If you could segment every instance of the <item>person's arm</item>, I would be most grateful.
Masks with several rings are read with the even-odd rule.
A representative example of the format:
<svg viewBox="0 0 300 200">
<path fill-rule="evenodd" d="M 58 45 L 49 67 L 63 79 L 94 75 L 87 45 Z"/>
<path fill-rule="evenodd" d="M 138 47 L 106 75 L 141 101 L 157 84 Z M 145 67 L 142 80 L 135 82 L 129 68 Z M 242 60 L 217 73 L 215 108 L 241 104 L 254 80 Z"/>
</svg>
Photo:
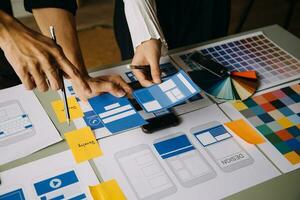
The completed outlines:
<svg viewBox="0 0 300 200">
<path fill-rule="evenodd" d="M 87 73 L 83 60 L 81 50 L 79 44 L 76 27 L 75 17 L 69 12 L 63 9 L 57 8 L 39 8 L 37 9 L 32 9 L 33 15 L 43 35 L 50 37 L 49 27 L 54 25 L 57 41 L 57 42 L 62 48 L 65 55 L 69 60 L 82 74 L 86 75 Z"/>
<path fill-rule="evenodd" d="M 33 14 L 38 25 L 40 29 L 43 34 L 49 37 L 49 26 L 54 26 L 56 34 L 57 42 L 62 48 L 64 53 L 73 65 L 75 65 L 82 75 L 84 76 L 92 91 L 91 95 L 87 96 L 81 87 L 71 81 L 77 94 L 82 100 L 86 100 L 88 98 L 99 94 L 103 92 L 108 92 L 120 97 L 125 95 L 127 93 L 131 93 L 131 89 L 121 77 L 115 75 L 93 78 L 89 77 L 88 73 L 84 64 L 80 47 L 77 34 L 75 18 L 72 13 L 64 9 L 58 8 L 40 8 L 36 9 L 32 9 Z"/>
<path fill-rule="evenodd" d="M 57 68 L 60 68 L 82 88 L 87 94 L 91 93 L 90 87 L 82 77 L 79 72 L 68 60 L 64 55 L 60 47 L 54 43 L 51 39 L 31 30 L 22 24 L 16 19 L 0 10 L 0 46 L 9 62 L 12 66 L 26 88 L 30 90 L 36 87 L 41 91 L 46 91 L 48 88 L 47 80 L 49 81 L 50 87 L 54 90 L 61 88 L 60 80 L 57 72 Z"/>
<path fill-rule="evenodd" d="M 167 53 L 167 45 L 157 17 L 155 0 L 123 0 L 125 8 L 125 13 L 129 28 L 132 39 L 134 50 L 135 48 L 135 53 L 134 57 L 132 61 L 132 65 L 150 65 L 151 69 L 152 80 L 148 80 L 145 74 L 143 74 L 140 70 L 132 69 L 135 75 L 143 86 L 149 86 L 155 83 L 160 83 L 161 81 L 159 64 L 160 56 Z"/>
</svg>

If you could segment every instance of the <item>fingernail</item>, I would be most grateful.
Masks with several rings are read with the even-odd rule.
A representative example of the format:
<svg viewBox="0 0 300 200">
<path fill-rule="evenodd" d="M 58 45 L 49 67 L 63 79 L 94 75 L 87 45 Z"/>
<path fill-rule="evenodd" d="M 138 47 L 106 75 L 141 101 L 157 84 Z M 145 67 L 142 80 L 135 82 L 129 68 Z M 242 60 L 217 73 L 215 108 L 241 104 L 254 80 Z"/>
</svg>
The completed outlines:
<svg viewBox="0 0 300 200">
<path fill-rule="evenodd" d="M 117 94 L 118 97 L 122 97 L 126 95 L 126 91 L 125 93 L 122 89 L 121 91 L 118 91 Z"/>
</svg>

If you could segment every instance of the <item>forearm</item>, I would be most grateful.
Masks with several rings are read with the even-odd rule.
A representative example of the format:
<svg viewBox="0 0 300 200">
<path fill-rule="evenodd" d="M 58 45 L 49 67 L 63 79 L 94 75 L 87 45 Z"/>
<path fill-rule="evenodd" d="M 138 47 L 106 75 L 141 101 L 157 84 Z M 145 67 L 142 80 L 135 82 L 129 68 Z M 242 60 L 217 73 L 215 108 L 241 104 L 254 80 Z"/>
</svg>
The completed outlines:
<svg viewBox="0 0 300 200">
<path fill-rule="evenodd" d="M 3 49 L 7 43 L 9 39 L 9 35 L 10 27 L 14 25 L 16 25 L 17 21 L 16 19 L 6 13 L 1 10 L 0 11 L 0 48 L 2 48 Z"/>
<path fill-rule="evenodd" d="M 39 9 L 33 9 L 33 14 L 38 25 L 42 33 L 47 36 L 50 36 L 49 29 L 50 26 L 54 26 L 56 34 L 57 39 L 57 43 L 61 46 L 65 55 L 70 61 L 71 63 L 79 69 L 79 71 L 86 75 L 87 72 L 83 60 L 77 34 L 75 18 L 71 13 L 63 9 L 55 8 L 41 8 Z"/>
<path fill-rule="evenodd" d="M 132 39 L 133 43 L 133 47 L 136 48 L 143 42 L 151 39 L 155 39 L 160 40 L 162 44 L 162 48 L 163 52 L 167 50 L 167 45 L 157 17 L 156 9 L 156 5 L 154 0 L 123 0 L 125 7 L 125 13 L 128 24 Z"/>
</svg>

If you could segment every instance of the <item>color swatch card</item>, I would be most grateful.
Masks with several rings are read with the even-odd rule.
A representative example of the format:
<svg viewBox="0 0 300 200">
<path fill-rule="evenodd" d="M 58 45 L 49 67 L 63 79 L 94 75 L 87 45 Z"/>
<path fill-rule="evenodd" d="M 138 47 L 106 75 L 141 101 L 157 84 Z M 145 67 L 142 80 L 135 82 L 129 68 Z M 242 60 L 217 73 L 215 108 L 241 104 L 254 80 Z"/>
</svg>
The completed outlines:
<svg viewBox="0 0 300 200">
<path fill-rule="evenodd" d="M 235 112 L 230 109 L 230 105 L 226 104 L 222 106 L 227 113 L 234 118 L 239 118 L 242 116 L 248 120 L 261 134 L 269 142 L 258 145 L 265 153 L 282 171 L 287 172 L 300 167 L 300 86 L 298 82 L 291 85 L 281 86 L 282 88 L 275 89 L 271 91 L 261 93 L 247 100 L 232 103 L 232 107 L 236 109 Z"/>
<path fill-rule="evenodd" d="M 35 199 L 46 200 L 53 199 L 51 200 L 73 199 L 75 200 L 92 199 L 88 186 L 91 185 L 97 185 L 99 182 L 92 168 L 88 162 L 77 165 L 75 162 L 70 151 L 65 151 L 60 153 L 31 162 L 6 171 L 1 172 L 0 200 L 28 200 Z"/>
<path fill-rule="evenodd" d="M 140 89 L 133 92 L 133 95 L 146 112 L 154 112 L 172 107 L 173 106 L 185 101 L 191 97 L 199 93 L 200 91 L 199 87 L 195 84 L 183 70 L 179 70 L 179 72 L 164 81 L 163 83 L 146 88 Z"/>
<path fill-rule="evenodd" d="M 281 84 L 291 80 L 295 80 L 300 77 L 300 61 L 296 58 L 281 48 L 261 32 L 257 32 L 206 45 L 172 55 L 171 56 L 179 66 L 183 67 L 186 72 L 199 69 L 200 68 L 188 59 L 192 52 L 197 51 L 206 56 L 221 64 L 231 71 L 248 71 L 255 70 L 259 76 L 260 83 L 258 90 L 266 89 L 272 86 Z"/>
<path fill-rule="evenodd" d="M 106 93 L 92 98 L 88 100 L 90 104 L 95 112 L 100 118 L 103 124 L 111 133 L 115 133 L 123 131 L 141 126 L 147 123 L 134 108 L 126 97 L 118 98 L 110 94 Z"/>
<path fill-rule="evenodd" d="M 198 65 L 199 69 L 187 72 L 191 78 L 202 90 L 211 95 L 215 97 L 220 99 L 231 100 L 244 100 L 248 98 L 253 95 L 256 90 L 258 86 L 258 80 L 255 71 L 248 71 L 238 72 L 234 71 L 230 72 L 227 68 L 209 58 L 208 56 L 204 56 L 199 52 L 196 51 L 189 56 L 189 59 L 193 64 Z"/>
</svg>

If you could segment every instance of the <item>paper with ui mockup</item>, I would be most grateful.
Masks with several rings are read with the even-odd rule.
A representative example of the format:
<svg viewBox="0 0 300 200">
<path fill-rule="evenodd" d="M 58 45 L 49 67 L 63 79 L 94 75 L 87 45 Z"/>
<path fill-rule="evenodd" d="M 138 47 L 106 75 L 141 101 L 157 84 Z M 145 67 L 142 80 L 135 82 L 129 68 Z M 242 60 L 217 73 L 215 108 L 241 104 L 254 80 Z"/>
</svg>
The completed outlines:
<svg viewBox="0 0 300 200">
<path fill-rule="evenodd" d="M 0 150 L 1 154 L 0 159 L 0 165 L 4 164 L 17 159 L 28 155 L 62 140 L 58 132 L 40 103 L 34 92 L 26 90 L 22 84 L 11 88 L 0 90 Z"/>
<path fill-rule="evenodd" d="M 253 128 L 244 120 L 243 119 L 239 119 L 234 121 L 225 123 L 225 127 L 226 126 L 230 129 L 237 135 L 245 141 L 251 144 L 260 144 L 265 142 L 265 139 Z"/>
<path fill-rule="evenodd" d="M 76 99 L 77 98 L 73 96 L 67 98 L 70 115 L 71 120 L 83 117 L 83 113 L 80 106 L 77 101 Z M 64 104 L 62 100 L 56 100 L 51 103 L 53 109 L 59 122 L 62 123 L 67 121 L 65 112 L 64 108 Z"/>
<path fill-rule="evenodd" d="M 123 192 L 115 179 L 111 179 L 111 180 L 101 183 L 95 186 L 89 186 L 90 192 L 94 200 L 126 200 L 126 198 Z"/>
<path fill-rule="evenodd" d="M 72 152 L 77 163 L 79 163 L 102 155 L 102 152 L 98 143 L 93 133 L 90 128 L 91 127 L 86 127 L 73 131 L 69 132 L 64 135 L 67 142 Z"/>
<path fill-rule="evenodd" d="M 93 109 L 100 118 L 103 124 L 111 133 L 115 133 L 123 131 L 141 126 L 147 123 L 135 109 L 126 97 L 119 98 L 107 93 L 92 98 L 88 100 Z"/>
<path fill-rule="evenodd" d="M 10 169 L 6 171 L 1 171 L 0 200 L 67 200 L 65 199 L 72 200 L 92 200 L 88 185 L 95 185 L 99 184 L 97 177 L 89 162 L 82 163 L 78 165 L 74 160 L 71 152 L 68 150 L 63 152 L 59 153 Z"/>
<path fill-rule="evenodd" d="M 172 107 L 182 102 L 199 93 L 200 89 L 189 77 L 183 70 L 179 70 L 179 72 L 164 81 L 163 83 L 146 88 L 141 89 L 134 91 L 133 95 L 146 112 L 153 112 Z"/>
</svg>

